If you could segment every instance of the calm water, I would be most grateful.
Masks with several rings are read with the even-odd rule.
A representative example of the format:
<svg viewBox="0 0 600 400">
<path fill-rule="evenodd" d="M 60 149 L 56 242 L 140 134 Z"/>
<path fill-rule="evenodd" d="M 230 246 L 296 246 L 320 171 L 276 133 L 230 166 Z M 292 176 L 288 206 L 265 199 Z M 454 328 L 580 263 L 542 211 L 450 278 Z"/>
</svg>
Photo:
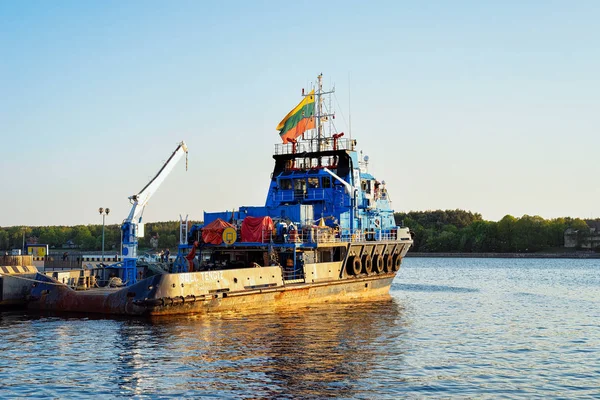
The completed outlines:
<svg viewBox="0 0 600 400">
<path fill-rule="evenodd" d="M 246 314 L 231 314 L 151 320 L 124 320 L 26 315 L 22 312 L 0 312 L 0 397 L 95 398 L 127 397 L 314 398 L 332 397 L 349 398 L 457 397 L 464 398 L 600 398 L 600 260 L 424 259 L 408 258 L 395 281 L 388 299 L 356 304 L 330 304 Z"/>
</svg>

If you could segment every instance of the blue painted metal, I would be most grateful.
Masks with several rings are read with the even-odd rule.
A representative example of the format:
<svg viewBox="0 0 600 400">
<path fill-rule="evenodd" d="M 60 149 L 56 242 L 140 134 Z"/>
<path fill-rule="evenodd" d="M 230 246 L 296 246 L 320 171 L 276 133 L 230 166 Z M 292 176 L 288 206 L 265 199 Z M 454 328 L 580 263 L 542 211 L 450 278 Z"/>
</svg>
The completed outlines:
<svg viewBox="0 0 600 400">
<path fill-rule="evenodd" d="M 386 188 L 371 174 L 360 170 L 359 155 L 356 150 L 336 150 L 332 151 L 297 154 L 274 155 L 275 165 L 264 206 L 242 206 L 236 210 L 220 212 L 204 212 L 204 223 L 207 224 L 219 218 L 229 222 L 241 221 L 247 216 L 270 216 L 275 222 L 282 221 L 300 226 L 315 224 L 321 218 L 325 218 L 325 224 L 331 227 L 338 227 L 343 230 L 373 230 L 379 236 L 390 233 L 396 226 Z M 303 158 L 337 157 L 339 166 L 333 171 L 357 190 L 350 194 L 344 184 L 334 179 L 322 168 L 286 168 L 285 162 Z M 189 233 L 189 239 L 196 238 L 203 225 L 193 225 Z M 285 242 L 276 246 L 286 247 Z"/>
<path fill-rule="evenodd" d="M 137 249 L 138 245 L 137 234 L 137 225 L 131 221 L 125 221 L 121 227 L 122 233 L 123 255 L 123 262 L 115 265 L 116 268 L 122 269 L 122 276 L 120 276 L 125 285 L 132 285 L 136 283 L 137 279 Z"/>
<path fill-rule="evenodd" d="M 191 246 L 185 246 L 180 245 L 178 249 L 178 253 L 176 258 L 173 264 L 172 270 L 171 272 L 175 273 L 188 272 L 188 262 L 185 256 L 188 253 L 184 250 L 191 248 Z"/>
</svg>

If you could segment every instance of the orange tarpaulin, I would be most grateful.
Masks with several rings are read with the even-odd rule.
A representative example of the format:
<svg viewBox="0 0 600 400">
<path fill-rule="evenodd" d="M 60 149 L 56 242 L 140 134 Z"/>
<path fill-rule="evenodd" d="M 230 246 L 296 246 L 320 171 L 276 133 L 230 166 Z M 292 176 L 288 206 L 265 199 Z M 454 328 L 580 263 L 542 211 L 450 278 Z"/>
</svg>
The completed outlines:
<svg viewBox="0 0 600 400">
<path fill-rule="evenodd" d="M 268 216 L 264 217 L 254 217 L 248 216 L 243 219 L 241 230 L 241 242 L 261 242 L 265 243 L 270 241 L 274 226 L 272 219 Z"/>
<path fill-rule="evenodd" d="M 205 243 L 215 244 L 217 245 L 223 242 L 222 236 L 223 232 L 226 228 L 230 227 L 235 229 L 236 228 L 232 225 L 219 218 L 215 220 L 202 228 L 202 238 Z"/>
</svg>

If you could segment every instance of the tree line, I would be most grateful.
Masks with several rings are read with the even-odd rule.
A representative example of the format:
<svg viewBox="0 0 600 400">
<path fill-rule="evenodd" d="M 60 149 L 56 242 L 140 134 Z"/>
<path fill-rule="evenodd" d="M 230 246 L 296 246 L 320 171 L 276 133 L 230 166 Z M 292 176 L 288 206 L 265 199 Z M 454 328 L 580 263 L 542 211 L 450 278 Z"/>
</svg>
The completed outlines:
<svg viewBox="0 0 600 400">
<path fill-rule="evenodd" d="M 47 244 L 51 249 L 69 249 L 85 251 L 98 251 L 102 249 L 102 225 L 78 225 L 74 226 L 24 226 L 0 227 L 0 250 L 23 249 L 23 242 L 30 243 Z M 139 248 L 152 248 L 155 243 L 158 249 L 171 248 L 176 248 L 179 242 L 179 221 L 169 221 L 165 222 L 155 222 L 145 224 L 144 237 L 139 239 Z M 104 247 L 106 251 L 120 251 L 121 235 L 120 225 L 113 224 L 104 226 Z"/>
<path fill-rule="evenodd" d="M 414 243 L 411 251 L 420 252 L 534 252 L 564 247 L 564 231 L 569 228 L 576 230 L 580 240 L 590 233 L 588 225 L 583 219 L 566 217 L 546 220 L 541 217 L 525 215 L 519 218 L 507 215 L 499 221 L 484 221 L 481 214 L 462 210 L 438 210 L 434 211 L 416 211 L 395 214 L 397 224 L 409 227 L 413 234 Z M 75 226 L 46 226 L 28 227 L 24 226 L 0 227 L 0 250 L 22 249 L 24 237 L 26 242 L 36 242 L 40 244 L 48 244 L 51 249 L 63 249 L 72 244 L 73 250 L 90 251 L 98 251 L 102 249 L 102 225 L 79 225 Z M 156 247 L 157 249 L 176 248 L 179 242 L 179 221 L 145 223 L 145 237 L 139 240 L 140 249 Z M 121 236 L 120 225 L 105 225 L 105 251 L 116 251 L 120 250 Z"/>
<path fill-rule="evenodd" d="M 584 220 L 570 217 L 547 219 L 537 216 L 523 215 L 521 218 L 507 215 L 497 222 L 483 220 L 481 214 L 457 209 L 456 210 L 417 211 L 395 214 L 396 222 L 410 228 L 413 233 L 414 244 L 411 250 L 417 252 L 536 252 L 564 247 L 564 233 L 566 229 L 571 228 L 577 231 L 580 238 L 590 234 L 589 227 Z"/>
</svg>

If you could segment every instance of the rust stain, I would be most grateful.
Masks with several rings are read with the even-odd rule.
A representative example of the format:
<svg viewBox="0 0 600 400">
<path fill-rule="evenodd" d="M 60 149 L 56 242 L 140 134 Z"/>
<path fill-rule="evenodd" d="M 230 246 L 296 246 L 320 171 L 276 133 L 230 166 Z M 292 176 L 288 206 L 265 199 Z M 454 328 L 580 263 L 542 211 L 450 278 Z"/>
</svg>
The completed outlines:
<svg viewBox="0 0 600 400">
<path fill-rule="evenodd" d="M 238 285 L 237 290 L 230 290 L 219 284 L 210 290 L 211 285 L 189 284 L 185 283 L 192 279 L 191 274 L 173 274 L 148 278 L 129 287 L 112 289 L 96 288 L 83 291 L 75 291 L 65 286 L 43 285 L 36 291 L 37 297 L 29 303 L 30 309 L 128 315 L 149 315 L 158 316 L 182 314 L 199 314 L 214 312 L 259 308 L 267 306 L 284 307 L 306 303 L 347 299 L 367 299 L 388 294 L 395 272 L 384 272 L 358 276 L 313 283 L 281 284 L 277 286 L 253 289 L 244 289 Z M 232 274 L 230 282 L 234 282 Z"/>
</svg>

